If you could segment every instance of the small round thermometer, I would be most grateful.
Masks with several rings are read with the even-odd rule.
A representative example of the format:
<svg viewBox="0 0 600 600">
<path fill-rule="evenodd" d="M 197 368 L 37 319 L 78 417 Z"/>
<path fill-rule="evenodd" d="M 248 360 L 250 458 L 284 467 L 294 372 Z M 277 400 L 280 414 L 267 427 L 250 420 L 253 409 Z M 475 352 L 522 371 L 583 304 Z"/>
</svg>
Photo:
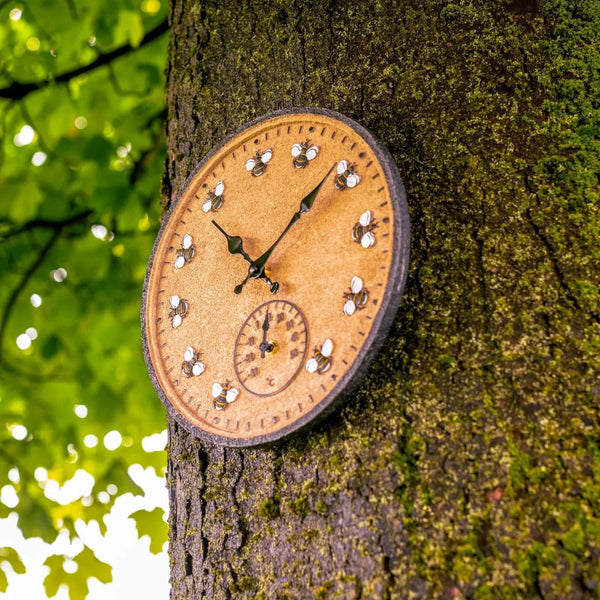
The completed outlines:
<svg viewBox="0 0 600 600">
<path fill-rule="evenodd" d="M 367 129 L 342 114 L 322 109 L 299 109 L 270 113 L 242 127 L 206 156 L 192 173 L 162 225 L 149 262 L 142 305 L 142 333 L 147 366 L 156 389 L 172 417 L 198 437 L 229 446 L 252 446 L 275 441 L 304 428 L 329 412 L 358 381 L 385 338 L 400 301 L 407 272 L 409 248 L 409 221 L 404 189 L 392 157 Z"/>
<path fill-rule="evenodd" d="M 249 315 L 239 332 L 234 349 L 234 366 L 237 378 L 244 389 L 252 395 L 261 396 L 272 396 L 281 392 L 290 385 L 301 369 L 305 359 L 307 350 L 307 327 L 306 322 L 299 308 L 288 301 L 272 300 L 261 305 Z"/>
</svg>

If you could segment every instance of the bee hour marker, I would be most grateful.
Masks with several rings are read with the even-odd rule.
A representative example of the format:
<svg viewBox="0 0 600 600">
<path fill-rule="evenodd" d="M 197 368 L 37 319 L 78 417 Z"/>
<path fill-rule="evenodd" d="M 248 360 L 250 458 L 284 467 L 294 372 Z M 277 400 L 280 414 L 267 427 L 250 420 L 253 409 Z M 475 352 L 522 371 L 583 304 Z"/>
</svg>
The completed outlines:
<svg viewBox="0 0 600 600">
<path fill-rule="evenodd" d="M 337 166 L 337 174 L 334 180 L 334 184 L 337 189 L 343 190 L 355 187 L 360 182 L 361 178 L 355 171 L 355 164 L 350 164 L 344 159 L 339 162 Z"/>
<path fill-rule="evenodd" d="M 264 173 L 267 167 L 267 163 L 271 160 L 272 156 L 272 150 L 269 148 L 262 153 L 259 151 L 257 151 L 254 157 L 247 160 L 246 163 L 246 170 L 250 172 L 254 177 L 258 177 Z"/>
<path fill-rule="evenodd" d="M 364 308 L 368 300 L 369 291 L 363 288 L 363 282 L 361 278 L 357 276 L 354 276 L 351 281 L 350 287 L 350 291 L 343 294 L 346 301 L 343 308 L 343 314 L 349 316 L 353 315 L 356 310 L 360 310 Z"/>
<path fill-rule="evenodd" d="M 223 204 L 224 200 L 223 194 L 225 189 L 224 183 L 222 181 L 218 181 L 213 190 L 209 192 L 202 206 L 203 212 L 216 212 L 220 209 Z"/>
</svg>

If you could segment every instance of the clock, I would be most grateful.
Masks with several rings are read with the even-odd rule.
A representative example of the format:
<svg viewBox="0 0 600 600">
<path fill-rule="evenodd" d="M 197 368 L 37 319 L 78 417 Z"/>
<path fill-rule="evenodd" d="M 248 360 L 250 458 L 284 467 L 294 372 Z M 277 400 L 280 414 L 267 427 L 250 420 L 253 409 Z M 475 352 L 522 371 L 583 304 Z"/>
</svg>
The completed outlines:
<svg viewBox="0 0 600 600">
<path fill-rule="evenodd" d="M 409 253 L 409 219 L 404 188 L 392 157 L 368 130 L 348 117 L 329 110 L 312 108 L 276 111 L 248 123 L 211 151 L 193 171 L 163 222 L 149 260 L 142 301 L 142 335 L 146 364 L 158 394 L 173 418 L 196 436 L 227 446 L 252 446 L 273 442 L 302 429 L 329 413 L 358 382 L 386 337 L 400 302 L 407 272 Z"/>
</svg>

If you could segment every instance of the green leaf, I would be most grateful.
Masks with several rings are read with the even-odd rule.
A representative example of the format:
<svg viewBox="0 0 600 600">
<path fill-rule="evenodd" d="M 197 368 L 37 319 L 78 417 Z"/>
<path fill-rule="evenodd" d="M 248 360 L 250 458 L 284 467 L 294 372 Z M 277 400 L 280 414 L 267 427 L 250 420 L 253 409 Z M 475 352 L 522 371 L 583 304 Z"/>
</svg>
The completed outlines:
<svg viewBox="0 0 600 600">
<path fill-rule="evenodd" d="M 149 535 L 150 539 L 150 551 L 156 554 L 161 552 L 165 541 L 167 541 L 168 533 L 168 526 L 164 519 L 164 511 L 160 508 L 156 508 L 152 511 L 142 510 L 136 511 L 129 516 L 135 520 L 139 536 Z"/>
<path fill-rule="evenodd" d="M 12 568 L 16 573 L 20 574 L 24 574 L 26 571 L 24 564 L 18 553 L 14 548 L 10 547 L 2 547 L 0 550 L 0 562 L 5 561 L 9 562 Z"/>
<path fill-rule="evenodd" d="M 9 215 L 16 223 L 23 223 L 32 218 L 36 215 L 38 207 L 43 202 L 43 195 L 34 181 L 30 180 L 20 184 L 17 194 L 12 197 L 10 205 L 11 206 Z"/>
<path fill-rule="evenodd" d="M 45 542 L 50 543 L 56 538 L 57 532 L 48 511 L 39 503 L 34 501 L 24 502 L 25 506 L 19 513 L 19 526 L 22 532 L 25 537 L 41 537 Z"/>
<path fill-rule="evenodd" d="M 50 571 L 44 581 L 44 586 L 48 597 L 55 596 L 62 584 L 68 586 L 70 600 L 84 600 L 89 592 L 88 579 L 94 577 L 104 583 L 109 583 L 112 579 L 112 567 L 98 559 L 90 548 L 85 547 L 83 551 L 72 559 L 77 563 L 77 570 L 73 573 L 66 572 L 64 567 L 65 557 L 61 555 L 52 555 L 45 561 L 44 565 L 49 567 Z"/>
<path fill-rule="evenodd" d="M 5 560 L 10 564 L 15 573 L 24 574 L 26 571 L 25 567 L 19 555 L 15 549 L 10 547 L 2 547 L 0 550 L 0 592 L 5 592 L 8 585 L 7 575 L 2 568 L 2 564 Z"/>
</svg>

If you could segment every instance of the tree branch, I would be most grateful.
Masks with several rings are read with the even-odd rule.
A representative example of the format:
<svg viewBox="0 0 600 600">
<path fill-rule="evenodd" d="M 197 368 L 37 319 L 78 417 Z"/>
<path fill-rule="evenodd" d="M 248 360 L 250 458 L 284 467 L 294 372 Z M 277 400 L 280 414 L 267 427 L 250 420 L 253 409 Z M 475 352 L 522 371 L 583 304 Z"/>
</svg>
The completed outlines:
<svg viewBox="0 0 600 600">
<path fill-rule="evenodd" d="M 89 210 L 86 210 L 82 212 L 62 220 L 38 219 L 33 219 L 27 222 L 20 227 L 0 235 L 0 239 L 6 239 L 37 228 L 48 229 L 52 229 L 59 232 L 64 228 L 70 225 L 81 222 L 91 215 L 93 211 Z"/>
<path fill-rule="evenodd" d="M 80 75 L 87 73 L 99 67 L 107 65 L 117 58 L 134 51 L 156 40 L 169 30 L 168 20 L 164 20 L 157 27 L 146 34 L 142 39 L 139 45 L 134 47 L 130 44 L 127 44 L 111 51 L 100 55 L 91 63 L 61 74 L 51 79 L 38 82 L 23 83 L 21 82 L 13 82 L 10 86 L 0 89 L 0 98 L 4 98 L 12 100 L 21 100 L 30 93 L 43 88 L 47 86 L 51 83 L 65 83 Z"/>
</svg>

